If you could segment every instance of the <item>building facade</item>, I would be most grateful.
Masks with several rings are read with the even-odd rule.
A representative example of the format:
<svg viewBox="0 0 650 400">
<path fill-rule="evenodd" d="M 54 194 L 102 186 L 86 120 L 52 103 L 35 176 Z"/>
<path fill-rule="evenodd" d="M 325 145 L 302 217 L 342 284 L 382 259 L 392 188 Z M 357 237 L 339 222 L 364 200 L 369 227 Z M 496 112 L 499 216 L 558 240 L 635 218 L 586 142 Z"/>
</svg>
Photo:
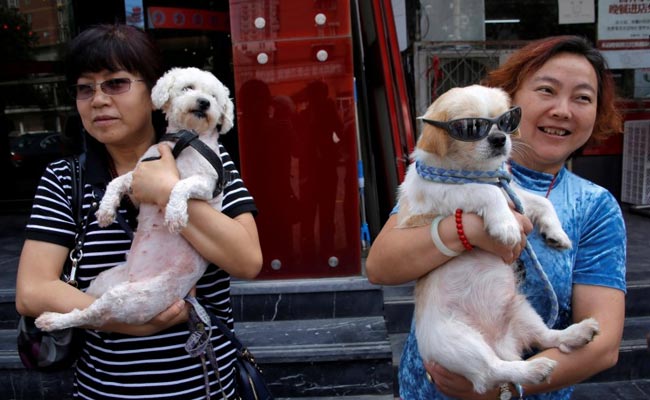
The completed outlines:
<svg viewBox="0 0 650 400">
<path fill-rule="evenodd" d="M 90 2 L 79 0 L 5 0 L 2 4 L 4 47 L 20 36 L 28 48 L 0 64 L 0 96 L 2 100 L 4 175 L 14 179 L 15 193 L 1 195 L 2 212 L 25 212 L 44 163 L 59 156 L 80 131 L 72 100 L 66 96 L 60 56 L 67 41 L 81 30 L 96 23 L 126 22 L 151 32 L 162 50 L 167 66 L 194 66 L 211 71 L 229 87 L 236 103 L 236 128 L 222 138 L 259 205 L 258 223 L 265 260 L 261 278 L 316 278 L 361 275 L 363 254 L 395 203 L 396 188 L 403 176 L 418 131 L 415 120 L 435 97 L 452 87 L 477 83 L 486 72 L 527 41 L 555 34 L 579 34 L 598 44 L 610 62 L 626 117 L 629 142 L 619 136 L 600 146 L 588 148 L 572 161 L 572 170 L 608 188 L 620 200 L 640 205 L 650 203 L 649 153 L 650 149 L 650 67 L 648 34 L 650 30 L 650 1 L 558 2 L 554 0 L 420 0 L 311 0 L 239 0 L 221 1 L 135 0 Z"/>
</svg>

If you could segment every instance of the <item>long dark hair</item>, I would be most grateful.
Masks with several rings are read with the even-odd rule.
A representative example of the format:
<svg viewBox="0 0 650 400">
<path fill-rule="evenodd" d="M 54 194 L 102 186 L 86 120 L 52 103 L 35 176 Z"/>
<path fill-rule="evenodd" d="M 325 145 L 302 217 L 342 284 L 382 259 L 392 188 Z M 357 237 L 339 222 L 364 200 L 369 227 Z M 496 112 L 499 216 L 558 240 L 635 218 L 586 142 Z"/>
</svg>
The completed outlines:
<svg viewBox="0 0 650 400">
<path fill-rule="evenodd" d="M 583 56 L 591 64 L 595 71 L 598 85 L 597 102 L 597 113 L 594 129 L 590 141 L 599 142 L 614 134 L 622 133 L 622 117 L 616 106 L 615 84 L 608 70 L 606 61 L 601 53 L 596 49 L 584 38 L 577 36 L 554 36 L 531 42 L 517 51 L 511 56 L 498 68 L 490 72 L 483 83 L 488 86 L 499 87 L 505 90 L 512 98 L 528 75 L 538 70 L 551 58 L 561 53 L 568 53 Z"/>
</svg>

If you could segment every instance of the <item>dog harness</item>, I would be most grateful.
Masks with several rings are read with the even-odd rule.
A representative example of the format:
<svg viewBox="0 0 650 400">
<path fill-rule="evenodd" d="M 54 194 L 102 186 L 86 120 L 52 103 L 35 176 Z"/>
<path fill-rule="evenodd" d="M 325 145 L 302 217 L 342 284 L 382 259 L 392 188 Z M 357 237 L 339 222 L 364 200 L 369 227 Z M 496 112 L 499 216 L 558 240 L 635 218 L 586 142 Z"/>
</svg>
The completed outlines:
<svg viewBox="0 0 650 400">
<path fill-rule="evenodd" d="M 219 195 L 230 180 L 230 172 L 224 169 L 220 156 L 201 140 L 198 140 L 199 136 L 194 132 L 187 130 L 182 130 L 172 133 L 167 133 L 162 136 L 159 141 L 166 141 L 175 142 L 172 152 L 175 159 L 182 151 L 189 146 L 193 148 L 209 162 L 217 172 L 218 176 L 213 194 L 213 198 Z M 159 159 L 161 157 L 149 157 L 141 161 L 147 161 Z"/>
<path fill-rule="evenodd" d="M 504 166 L 495 171 L 478 171 L 456 170 L 447 169 L 427 166 L 420 161 L 416 161 L 416 170 L 419 176 L 426 180 L 439 183 L 459 184 L 472 183 L 483 183 L 495 185 L 500 187 L 506 192 L 513 203 L 517 212 L 525 214 L 523 204 L 509 184 L 512 179 L 511 174 L 506 170 Z M 543 290 L 548 297 L 550 304 L 550 309 L 547 316 L 543 317 L 547 326 L 553 327 L 558 317 L 559 308 L 557 296 L 530 243 L 527 241 L 524 252 L 528 257 L 529 262 L 526 269 L 526 278 L 531 273 L 536 274 L 543 285 Z M 527 257 L 520 257 L 524 260 Z"/>
</svg>

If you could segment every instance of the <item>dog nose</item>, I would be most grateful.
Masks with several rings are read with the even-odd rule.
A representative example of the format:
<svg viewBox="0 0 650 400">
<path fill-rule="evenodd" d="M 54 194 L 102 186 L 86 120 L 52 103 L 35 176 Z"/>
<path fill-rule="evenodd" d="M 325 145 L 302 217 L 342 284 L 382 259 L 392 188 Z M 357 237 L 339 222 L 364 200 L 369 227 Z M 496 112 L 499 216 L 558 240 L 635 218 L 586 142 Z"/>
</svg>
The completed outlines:
<svg viewBox="0 0 650 400">
<path fill-rule="evenodd" d="M 197 100 L 198 107 L 199 107 L 201 111 L 208 109 L 210 106 L 210 101 L 206 99 L 202 98 L 201 98 Z"/>
<path fill-rule="evenodd" d="M 500 148 L 504 146 L 506 142 L 506 135 L 503 133 L 495 133 L 488 136 L 488 142 L 492 147 L 496 148 Z"/>
</svg>

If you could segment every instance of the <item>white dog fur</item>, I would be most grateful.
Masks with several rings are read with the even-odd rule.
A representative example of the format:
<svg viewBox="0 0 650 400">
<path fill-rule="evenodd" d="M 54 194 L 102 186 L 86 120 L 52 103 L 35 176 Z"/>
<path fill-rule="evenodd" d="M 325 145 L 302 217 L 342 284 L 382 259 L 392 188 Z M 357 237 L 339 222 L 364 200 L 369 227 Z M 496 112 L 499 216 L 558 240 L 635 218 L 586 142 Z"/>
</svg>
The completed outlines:
<svg viewBox="0 0 650 400">
<path fill-rule="evenodd" d="M 35 321 L 38 327 L 47 331 L 76 326 L 100 326 L 108 320 L 137 324 L 145 323 L 180 299 L 185 297 L 205 271 L 208 264 L 178 232 L 188 223 L 187 202 L 189 198 L 206 200 L 216 209 L 221 209 L 222 195 L 213 196 L 218 174 L 209 162 L 192 148 L 188 147 L 182 151 L 176 160 L 181 179 L 172 190 L 165 214 L 156 206 L 151 204 L 140 204 L 138 227 L 126 263 L 107 270 L 98 275 L 85 292 L 97 298 L 90 306 L 83 310 L 76 309 L 66 314 L 45 312 Z M 152 90 L 152 100 L 155 108 L 162 109 L 168 122 L 168 132 L 175 132 L 181 129 L 193 130 L 205 144 L 218 154 L 218 136 L 228 131 L 233 125 L 233 104 L 229 97 L 229 90 L 211 73 L 194 68 L 173 68 L 160 78 Z M 96 214 L 99 226 L 105 227 L 112 224 L 121 198 L 130 188 L 133 173 L 129 172 L 110 182 Z M 157 145 L 152 145 L 140 159 L 159 156 Z M 174 142 L 162 142 L 173 148 Z"/>
<path fill-rule="evenodd" d="M 543 357 L 528 361 L 521 361 L 522 353 L 534 345 L 543 348 L 557 347 L 565 353 L 590 342 L 598 330 L 597 320 L 590 318 L 561 330 L 550 330 L 522 294 L 517 293 L 517 284 L 513 267 L 494 255 L 476 248 L 448 261 L 418 280 L 415 291 L 415 324 L 419 351 L 424 361 L 438 363 L 451 371 L 461 374 L 471 381 L 476 392 L 482 393 L 505 382 L 532 384 L 548 379 L 556 364 L 554 360 Z M 453 215 L 457 208 L 482 216 L 488 233 L 503 244 L 514 245 L 521 241 L 520 229 L 502 189 L 489 183 L 452 184 L 430 182 L 419 176 L 413 162 L 399 191 L 398 227 L 403 228 L 429 224 L 436 215 Z M 455 141 L 442 129 L 425 124 L 412 158 L 429 166 L 457 170 L 497 170 L 508 159 L 512 145 L 510 137 L 493 125 L 488 138 L 475 142 Z M 497 117 L 510 108 L 510 98 L 503 90 L 475 85 L 464 88 L 454 88 L 439 97 L 427 110 L 424 118 L 442 121 L 467 117 Z M 571 248 L 571 244 L 551 204 L 547 199 L 513 187 L 525 207 L 526 214 L 538 228 L 548 244 L 559 249 Z M 505 137 L 505 142 L 493 138 Z"/>
</svg>

